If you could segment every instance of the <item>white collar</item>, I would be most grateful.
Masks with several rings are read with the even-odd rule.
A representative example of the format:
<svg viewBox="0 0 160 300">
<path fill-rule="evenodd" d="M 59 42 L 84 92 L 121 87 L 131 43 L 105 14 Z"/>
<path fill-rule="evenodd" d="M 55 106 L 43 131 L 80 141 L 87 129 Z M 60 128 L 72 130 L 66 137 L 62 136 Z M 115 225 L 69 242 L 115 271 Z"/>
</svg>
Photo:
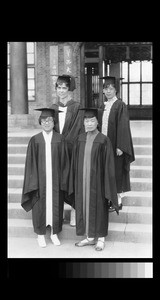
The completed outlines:
<svg viewBox="0 0 160 300">
<path fill-rule="evenodd" d="M 51 139 L 52 138 L 53 130 L 48 133 L 47 133 L 43 130 L 42 132 L 44 136 L 45 137 L 49 139 L 50 138 Z"/>
<path fill-rule="evenodd" d="M 109 104 L 110 103 L 112 103 L 118 99 L 115 95 L 113 98 L 106 101 L 104 103 L 105 106 Z"/>
</svg>

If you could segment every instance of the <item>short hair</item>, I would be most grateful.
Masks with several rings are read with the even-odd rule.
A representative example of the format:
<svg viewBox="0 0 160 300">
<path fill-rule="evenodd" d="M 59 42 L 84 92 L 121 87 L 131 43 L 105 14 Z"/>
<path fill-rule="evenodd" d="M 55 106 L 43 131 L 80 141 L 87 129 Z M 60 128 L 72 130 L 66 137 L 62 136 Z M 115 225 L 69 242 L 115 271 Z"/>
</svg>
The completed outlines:
<svg viewBox="0 0 160 300">
<path fill-rule="evenodd" d="M 110 77 L 108 76 L 109 79 L 106 79 L 103 85 L 103 89 L 104 89 L 111 85 L 115 88 L 117 94 L 119 91 L 119 85 L 120 83 L 118 79 L 114 77 Z"/>
<path fill-rule="evenodd" d="M 59 76 L 58 75 L 57 81 L 55 85 L 56 90 L 58 86 L 59 85 L 63 85 L 61 84 L 65 83 L 69 90 L 70 91 L 74 91 L 76 87 L 75 78 L 74 76 L 66 74 L 64 74 Z"/>
<path fill-rule="evenodd" d="M 41 126 L 41 121 L 42 119 L 46 119 L 50 116 L 46 117 L 48 116 L 44 117 L 40 116 L 38 120 L 38 121 Z M 56 123 L 56 118 L 54 117 L 52 117 L 54 122 L 55 125 Z"/>
<path fill-rule="evenodd" d="M 70 79 L 65 77 L 59 76 L 59 78 L 58 78 L 56 83 L 55 86 L 57 89 L 58 85 L 63 85 L 61 84 L 65 83 L 69 90 L 70 88 Z"/>
</svg>

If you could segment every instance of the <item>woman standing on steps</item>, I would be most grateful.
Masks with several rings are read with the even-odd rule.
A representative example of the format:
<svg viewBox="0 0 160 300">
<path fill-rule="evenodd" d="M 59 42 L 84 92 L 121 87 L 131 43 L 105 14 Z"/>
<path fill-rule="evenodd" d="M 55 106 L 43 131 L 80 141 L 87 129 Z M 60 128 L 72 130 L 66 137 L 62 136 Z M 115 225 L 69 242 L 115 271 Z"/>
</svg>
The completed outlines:
<svg viewBox="0 0 160 300">
<path fill-rule="evenodd" d="M 67 191 L 68 186 L 67 182 L 69 173 L 69 159 L 67 146 L 65 144 L 64 137 L 54 130 L 55 122 L 55 110 L 48 108 L 36 109 L 42 112 L 39 118 L 39 125 L 41 123 L 42 131 L 31 138 L 28 145 L 25 166 L 25 170 L 23 187 L 21 205 L 26 212 L 32 210 L 32 218 L 34 231 L 38 236 L 38 243 L 40 247 L 46 247 L 45 235 L 47 225 L 51 226 L 51 239 L 54 245 L 59 246 L 60 242 L 58 238 L 58 233 L 62 230 L 63 218 L 64 191 Z"/>
<path fill-rule="evenodd" d="M 62 111 L 61 113 L 57 115 L 57 122 L 55 128 L 57 132 L 61 133 L 64 137 L 67 144 L 70 161 L 71 161 L 71 157 L 72 153 L 73 143 L 75 139 L 80 133 L 84 132 L 83 119 L 83 112 L 78 110 L 81 106 L 82 105 L 78 102 L 73 100 L 72 97 L 72 93 L 75 89 L 76 88 L 75 79 L 74 77 L 66 74 L 64 74 L 57 77 L 56 88 L 58 99 L 57 103 L 52 105 L 51 108 L 55 108 L 56 110 L 60 109 Z M 75 208 L 74 210 L 75 203 L 73 198 L 68 196 L 68 195 L 67 191 L 65 197 L 65 202 L 71 206 L 71 211 L 70 224 L 71 226 L 75 226 Z"/>
<path fill-rule="evenodd" d="M 101 132 L 110 138 L 112 145 L 114 154 L 116 183 L 117 189 L 119 208 L 121 211 L 122 207 L 122 202 L 121 198 L 123 192 L 131 191 L 130 184 L 130 165 L 135 159 L 132 138 L 130 129 L 129 118 L 126 104 L 122 100 L 117 98 L 116 93 L 117 95 L 119 82 L 115 77 L 107 76 L 99 79 L 106 79 L 103 87 L 103 91 L 105 95 L 105 100 L 101 108 L 103 109 L 102 114 L 100 111 L 100 122 Z M 111 206 L 111 211 L 114 210 Z"/>
<path fill-rule="evenodd" d="M 86 238 L 75 244 L 78 247 L 96 244 L 95 250 L 99 251 L 104 249 L 105 245 L 105 238 L 108 234 L 108 221 L 109 223 L 108 214 L 108 201 L 112 201 L 118 215 L 118 202 L 116 190 L 115 172 L 114 161 L 114 157 L 111 143 L 108 137 L 98 131 L 98 109 L 94 108 L 82 108 L 85 111 L 84 118 L 85 133 L 79 135 L 75 141 L 73 150 L 69 180 L 69 194 L 75 194 L 76 224 L 76 233 L 81 236 L 86 234 Z"/>
</svg>

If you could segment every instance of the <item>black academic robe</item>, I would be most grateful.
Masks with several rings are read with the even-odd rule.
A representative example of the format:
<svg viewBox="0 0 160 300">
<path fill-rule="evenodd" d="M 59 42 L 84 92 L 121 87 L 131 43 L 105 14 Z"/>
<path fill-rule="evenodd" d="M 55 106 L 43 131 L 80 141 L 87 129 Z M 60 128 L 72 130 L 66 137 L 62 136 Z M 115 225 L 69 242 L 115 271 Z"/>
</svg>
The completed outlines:
<svg viewBox="0 0 160 300">
<path fill-rule="evenodd" d="M 79 111 L 80 107 L 81 109 L 81 104 L 78 102 L 71 99 L 71 100 L 67 102 L 66 107 L 67 105 L 67 109 L 65 121 L 62 133 L 64 137 L 68 147 L 70 159 L 71 159 L 73 144 L 74 141 L 77 136 L 81 133 L 85 132 L 84 125 L 84 111 Z M 57 110 L 60 110 L 61 107 L 65 107 L 64 106 L 60 101 L 55 104 L 54 104 L 50 107 L 53 108 Z M 56 119 L 55 130 L 58 132 L 60 132 L 59 127 L 59 122 L 58 115 L 56 112 Z"/>
<path fill-rule="evenodd" d="M 26 212 L 32 210 L 32 218 L 34 230 L 37 234 L 46 234 L 46 171 L 45 148 L 45 142 L 42 131 L 31 138 L 28 145 L 26 157 L 24 179 L 22 194 L 21 205 Z M 67 148 L 65 144 L 64 137 L 58 133 L 53 130 L 53 134 L 51 142 L 52 168 L 52 184 L 53 206 L 53 234 L 59 233 L 62 229 L 63 213 L 64 197 L 64 193 L 67 189 L 68 183 L 67 183 L 69 172 L 69 160 Z"/>
<path fill-rule="evenodd" d="M 71 163 L 71 159 L 73 146 L 74 141 L 79 134 L 85 132 L 84 125 L 84 111 L 80 111 L 81 105 L 80 103 L 71 99 L 71 100 L 67 102 L 66 107 L 67 105 L 67 109 L 65 121 L 62 133 L 65 139 L 65 141 L 67 145 L 69 156 L 70 161 Z M 73 207 L 75 206 L 74 199 L 73 195 L 71 196 L 70 197 L 66 191 L 65 196 L 65 202 Z M 64 106 L 60 101 L 55 104 L 54 104 L 50 107 L 53 108 L 59 111 L 61 107 L 65 107 Z M 56 121 L 55 128 L 56 132 L 60 132 L 59 127 L 59 120 L 57 112 L 55 116 L 56 117 Z"/>
<path fill-rule="evenodd" d="M 91 160 L 90 167 L 91 165 L 90 176 L 90 185 L 89 214 L 89 232 L 88 237 L 100 237 L 108 235 L 108 201 L 112 201 L 112 203 L 118 214 L 118 204 L 115 178 L 114 157 L 111 143 L 108 137 L 99 132 L 95 138 L 92 145 L 91 154 Z M 75 193 L 76 224 L 76 231 L 77 235 L 85 235 L 85 224 L 83 216 L 83 173 L 84 157 L 86 141 L 86 133 L 79 135 L 74 144 L 70 173 L 69 182 L 69 194 Z"/>
<path fill-rule="evenodd" d="M 117 190 L 117 193 L 126 192 L 131 190 L 130 183 L 130 165 L 135 159 L 132 139 L 129 121 L 128 111 L 126 105 L 121 99 L 117 99 L 113 104 L 110 111 L 108 123 L 108 132 L 107 136 L 109 137 L 112 144 L 114 154 L 115 162 L 115 170 Z M 99 110 L 99 124 L 101 129 L 102 123 L 103 110 Z M 116 155 L 116 149 L 118 148 L 123 151 L 123 155 L 119 156 Z M 102 107 L 104 110 L 104 105 Z"/>
</svg>

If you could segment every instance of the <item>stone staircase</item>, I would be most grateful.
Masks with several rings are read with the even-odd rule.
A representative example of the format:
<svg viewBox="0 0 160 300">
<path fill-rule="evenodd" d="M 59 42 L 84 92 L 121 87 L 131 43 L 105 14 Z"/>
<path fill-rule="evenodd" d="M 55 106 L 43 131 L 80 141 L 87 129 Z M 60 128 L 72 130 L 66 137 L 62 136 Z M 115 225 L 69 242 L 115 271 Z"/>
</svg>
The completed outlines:
<svg viewBox="0 0 160 300">
<path fill-rule="evenodd" d="M 107 240 L 112 241 L 144 243 L 151 245 L 152 241 L 152 136 L 140 136 L 134 132 L 134 136 L 132 133 L 136 160 L 131 165 L 131 170 L 130 174 L 131 178 L 131 191 L 125 194 L 123 200 L 123 208 L 118 217 L 115 212 L 109 214 L 109 232 Z M 34 237 L 36 236 L 33 230 L 31 216 L 31 212 L 26 212 L 22 209 L 20 204 L 24 173 L 24 167 L 27 145 L 30 137 L 40 131 L 40 129 L 34 130 L 21 130 L 19 132 L 9 131 L 8 136 L 8 237 Z M 60 238 L 67 239 L 77 240 L 75 228 L 69 225 L 70 211 L 70 206 L 65 204 L 65 219 L 62 232 L 60 234 Z"/>
</svg>

